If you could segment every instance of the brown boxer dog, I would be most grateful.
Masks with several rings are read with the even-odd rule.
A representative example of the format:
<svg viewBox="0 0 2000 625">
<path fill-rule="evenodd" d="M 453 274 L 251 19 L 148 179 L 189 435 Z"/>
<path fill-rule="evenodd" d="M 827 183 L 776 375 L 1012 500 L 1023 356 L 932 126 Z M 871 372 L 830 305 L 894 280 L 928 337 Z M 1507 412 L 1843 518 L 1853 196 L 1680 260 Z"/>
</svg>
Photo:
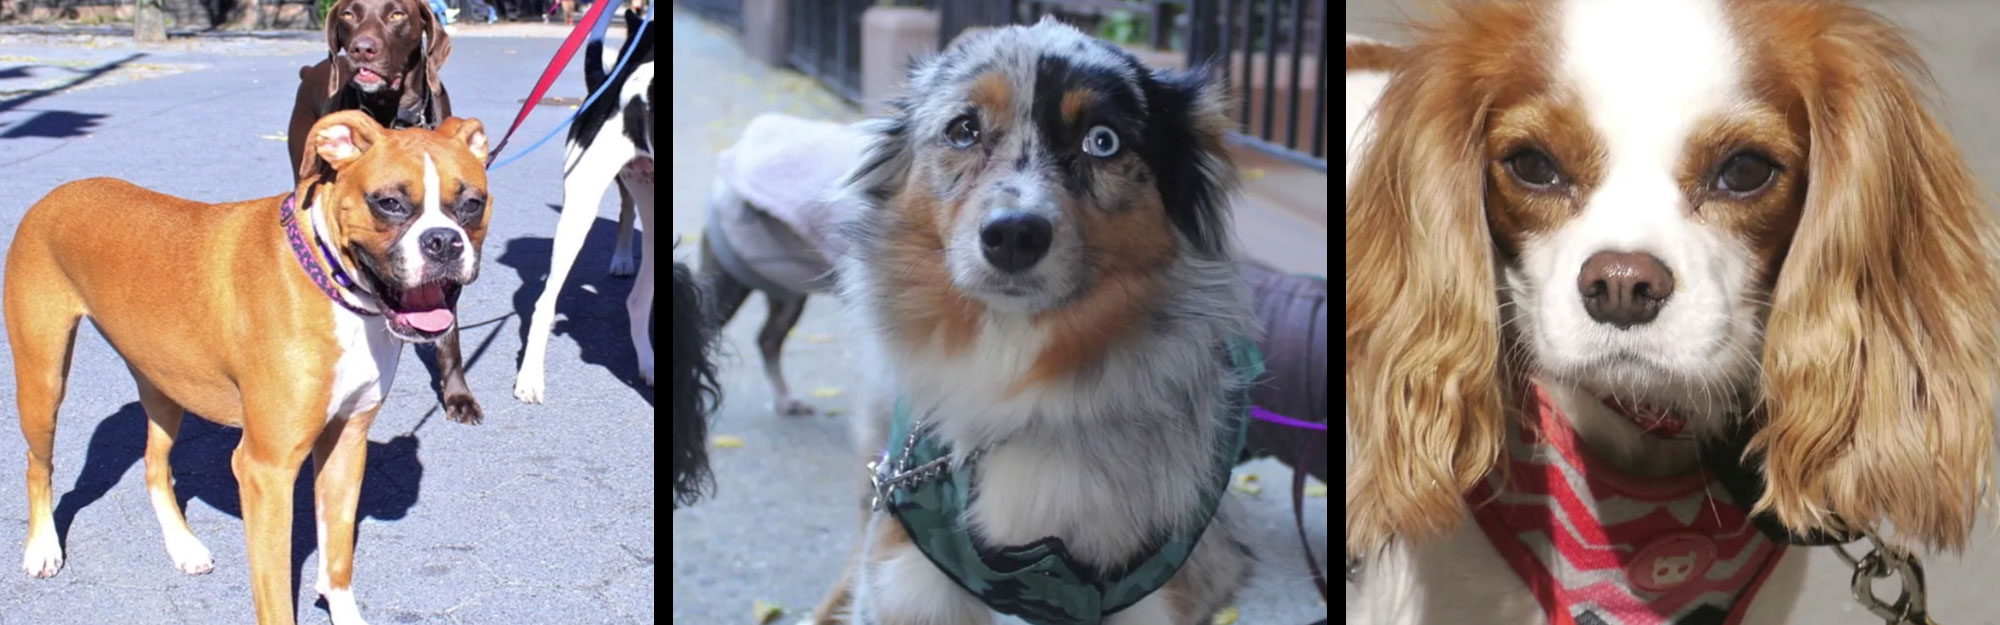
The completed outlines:
<svg viewBox="0 0 2000 625">
<path fill-rule="evenodd" d="M 351 590 L 355 514 L 366 458 L 368 429 L 390 387 L 403 344 L 433 341 L 454 326 L 456 291 L 475 279 L 489 219 L 484 128 L 477 120 L 448 118 L 435 129 L 387 130 L 362 111 L 341 111 L 313 125 L 301 168 L 307 173 L 291 194 L 213 206 L 153 192 L 120 180 L 99 178 L 63 184 L 28 210 L 8 252 L 0 298 L 13 354 L 22 431 L 27 441 L 29 524 L 22 569 L 33 577 L 54 576 L 64 559 L 52 517 L 51 482 L 53 431 L 78 323 L 87 316 L 127 362 L 150 423 L 145 458 L 147 487 L 174 564 L 188 575 L 211 571 L 212 555 L 190 531 L 173 492 L 168 457 L 185 410 L 244 431 L 231 463 L 240 488 L 257 624 L 294 624 L 290 555 L 294 481 L 309 451 L 313 457 L 321 571 L 316 585 L 336 625 L 362 625 Z"/>
</svg>

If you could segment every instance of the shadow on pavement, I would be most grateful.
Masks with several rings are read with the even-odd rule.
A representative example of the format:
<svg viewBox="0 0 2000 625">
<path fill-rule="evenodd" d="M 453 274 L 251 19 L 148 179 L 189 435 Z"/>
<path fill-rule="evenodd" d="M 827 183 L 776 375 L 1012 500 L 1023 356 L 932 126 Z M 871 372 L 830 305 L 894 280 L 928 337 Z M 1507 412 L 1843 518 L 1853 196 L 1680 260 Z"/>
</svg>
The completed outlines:
<svg viewBox="0 0 2000 625">
<path fill-rule="evenodd" d="M 172 465 L 177 499 L 184 510 L 197 498 L 226 514 L 241 519 L 242 512 L 237 483 L 230 460 L 243 431 L 188 414 L 184 419 L 168 462 Z M 104 497 L 143 456 L 148 426 L 141 404 L 133 401 L 99 423 L 89 443 L 83 468 L 73 487 L 58 499 L 53 514 L 59 541 L 65 546 L 70 527 L 79 511 Z M 361 519 L 395 520 L 403 518 L 419 499 L 423 466 L 418 456 L 420 441 L 412 434 L 401 434 L 385 442 L 369 441 L 368 457 L 357 512 L 357 528 Z M 301 584 L 303 562 L 317 548 L 312 472 L 303 467 L 294 488 L 292 538 L 293 597 Z M 212 546 L 221 540 L 243 540 L 240 531 L 221 535 L 197 535 Z M 156 564 L 169 567 L 163 547 Z M 149 528 L 156 543 L 160 538 L 157 528 Z M 142 478 L 131 487 L 145 488 Z"/>
<path fill-rule="evenodd" d="M 652 405 L 655 393 L 638 376 L 636 354 L 633 350 L 627 324 L 626 299 L 632 288 L 632 278 L 609 276 L 607 269 L 614 248 L 617 223 L 614 219 L 599 218 L 594 220 L 557 304 L 558 318 L 552 329 L 551 338 L 566 336 L 580 344 L 582 362 L 605 367 Z M 551 263 L 552 238 L 522 237 L 508 240 L 498 262 L 518 271 L 522 286 L 513 296 L 520 338 L 525 345 L 527 327 L 537 298 L 541 295 Z M 634 232 L 633 247 L 638 249 L 640 232 Z M 560 381 L 552 379 L 551 386 L 558 385 Z M 560 212 L 557 205 L 548 206 Z"/>
<path fill-rule="evenodd" d="M 61 138 L 85 135 L 109 115 L 58 110 L 40 112 L 24 121 L 1 126 L 0 139 L 32 137 Z M 22 107 L 27 104 L 93 80 L 146 56 L 142 53 L 134 53 L 123 58 L 82 70 L 43 65 L 15 67 L 0 71 L 0 80 L 26 78 L 28 67 L 50 67 L 76 73 L 76 77 L 64 84 L 47 88 L 29 90 L 0 100 L 0 113 L 5 113 Z"/>
</svg>

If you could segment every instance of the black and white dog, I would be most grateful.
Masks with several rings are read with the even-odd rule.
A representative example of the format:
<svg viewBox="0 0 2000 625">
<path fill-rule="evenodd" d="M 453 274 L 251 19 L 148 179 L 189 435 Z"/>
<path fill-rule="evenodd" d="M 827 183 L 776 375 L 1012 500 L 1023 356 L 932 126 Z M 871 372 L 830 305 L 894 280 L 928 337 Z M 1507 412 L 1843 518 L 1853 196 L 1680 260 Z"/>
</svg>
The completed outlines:
<svg viewBox="0 0 2000 625">
<path fill-rule="evenodd" d="M 671 381 L 672 427 L 670 438 L 674 507 L 692 504 L 712 481 L 708 469 L 708 456 L 705 449 L 707 418 L 719 400 L 719 386 L 716 380 L 716 370 L 711 357 L 715 343 L 715 326 L 709 322 L 695 283 L 684 264 L 674 263 L 671 279 L 672 346 L 673 356 L 669 377 Z"/>
<path fill-rule="evenodd" d="M 654 149 L 653 142 L 654 62 L 655 32 L 649 27 L 635 37 L 628 37 L 620 56 L 628 59 L 615 75 L 604 75 L 600 42 L 593 42 L 585 55 L 586 82 L 591 92 L 609 81 L 607 91 L 579 114 L 567 138 L 563 204 L 552 249 L 550 275 L 534 307 L 514 394 L 521 402 L 540 403 L 545 398 L 544 365 L 556 300 L 590 229 L 605 188 L 615 179 L 621 191 L 621 213 L 611 275 L 634 275 L 631 246 L 632 216 L 636 212 L 643 232 L 634 285 L 627 302 L 632 341 L 637 354 L 640 374 L 647 384 L 653 384 L 654 360 L 648 328 L 652 307 L 654 276 Z M 626 12 L 628 32 L 638 32 L 640 19 L 635 11 Z"/>
</svg>

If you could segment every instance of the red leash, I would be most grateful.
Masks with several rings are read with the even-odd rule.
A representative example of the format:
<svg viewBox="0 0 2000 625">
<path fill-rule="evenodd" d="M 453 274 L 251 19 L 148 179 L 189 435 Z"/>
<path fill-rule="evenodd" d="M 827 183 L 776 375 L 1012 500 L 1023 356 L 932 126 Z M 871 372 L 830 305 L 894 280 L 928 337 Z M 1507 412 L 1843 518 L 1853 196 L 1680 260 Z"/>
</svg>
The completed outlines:
<svg viewBox="0 0 2000 625">
<path fill-rule="evenodd" d="M 531 111 L 539 102 L 583 43 L 597 21 L 611 5 L 616 4 L 617 0 L 596 0 L 566 39 L 540 77 L 537 84 L 521 108 L 505 135 L 489 153 L 488 162 L 494 162 Z"/>
</svg>

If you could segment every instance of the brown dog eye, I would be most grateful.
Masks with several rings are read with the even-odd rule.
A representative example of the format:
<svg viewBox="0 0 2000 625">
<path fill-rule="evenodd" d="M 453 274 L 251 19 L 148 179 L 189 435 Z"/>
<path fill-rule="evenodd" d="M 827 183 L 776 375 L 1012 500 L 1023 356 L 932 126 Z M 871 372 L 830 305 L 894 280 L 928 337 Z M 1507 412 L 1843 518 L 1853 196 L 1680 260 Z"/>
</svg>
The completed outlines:
<svg viewBox="0 0 2000 625">
<path fill-rule="evenodd" d="M 961 149 L 970 147 L 978 141 L 980 130 L 976 118 L 970 115 L 963 115 L 949 122 L 946 132 L 946 137 L 948 144 Z"/>
<path fill-rule="evenodd" d="M 1532 148 L 1518 152 L 1504 161 L 1507 168 L 1514 178 L 1522 184 L 1535 189 L 1545 189 L 1556 186 L 1562 182 L 1560 173 L 1552 158 L 1544 152 Z"/>
<path fill-rule="evenodd" d="M 1771 161 L 1754 154 L 1744 153 L 1733 156 L 1724 163 L 1716 179 L 1716 187 L 1723 191 L 1740 195 L 1754 193 L 1764 188 L 1774 179 L 1777 168 Z"/>
</svg>

